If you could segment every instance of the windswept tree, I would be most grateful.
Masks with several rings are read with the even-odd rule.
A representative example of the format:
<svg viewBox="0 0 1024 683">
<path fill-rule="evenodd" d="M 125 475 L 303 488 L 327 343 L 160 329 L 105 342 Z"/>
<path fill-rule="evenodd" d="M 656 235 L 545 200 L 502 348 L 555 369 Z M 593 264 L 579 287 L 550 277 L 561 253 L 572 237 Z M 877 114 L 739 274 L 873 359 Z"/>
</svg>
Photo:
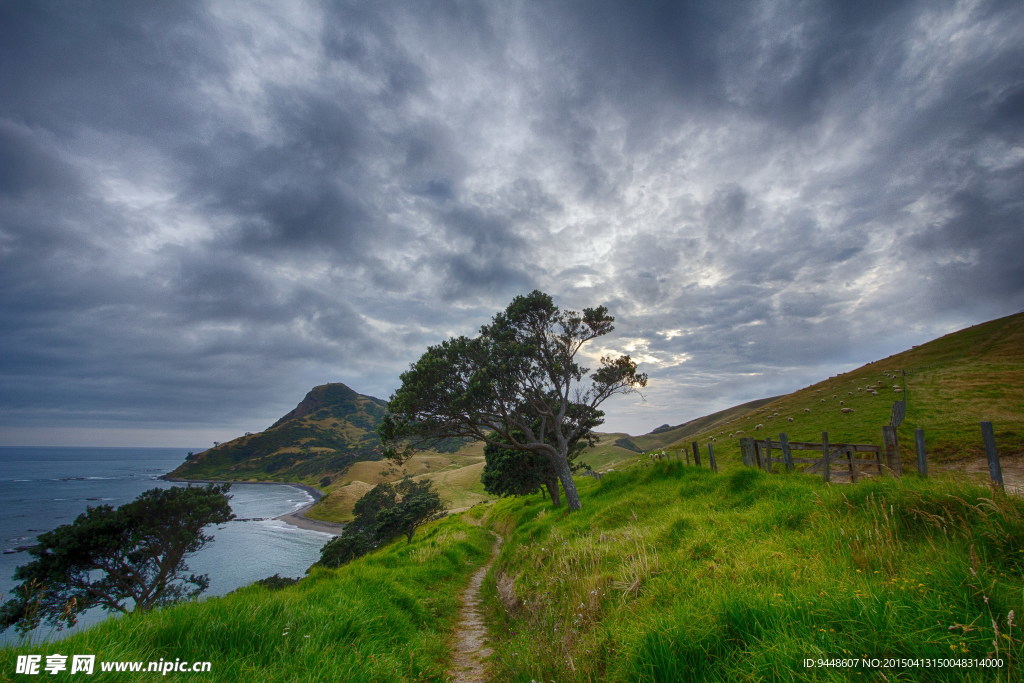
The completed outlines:
<svg viewBox="0 0 1024 683">
<path fill-rule="evenodd" d="M 390 457 L 399 461 L 443 438 L 468 437 L 507 449 L 545 455 L 562 485 L 570 510 L 582 507 L 572 477 L 569 456 L 572 446 L 592 433 L 604 420 L 599 406 L 613 395 L 634 392 L 648 381 L 628 355 L 603 357 L 593 374 L 575 359 L 585 343 L 612 331 L 614 320 L 605 307 L 587 308 L 582 313 L 558 308 L 550 296 L 538 291 L 517 298 L 474 338 L 456 337 L 431 347 L 401 377 L 402 385 L 393 395 L 378 431 Z"/>
<path fill-rule="evenodd" d="M 198 550 L 213 539 L 203 531 L 207 525 L 223 523 L 233 518 L 227 493 L 230 484 L 148 490 L 133 501 L 116 508 L 106 505 L 90 507 L 73 522 L 40 535 L 38 544 L 27 552 L 36 559 L 15 569 L 14 578 L 21 583 L 11 591 L 15 597 L 0 607 L 0 629 L 16 625 L 19 631 L 27 633 L 44 621 L 57 626 L 73 626 L 82 612 L 95 606 L 111 612 L 145 611 L 198 595 L 209 586 L 207 575 L 188 574 L 185 556 Z"/>
</svg>

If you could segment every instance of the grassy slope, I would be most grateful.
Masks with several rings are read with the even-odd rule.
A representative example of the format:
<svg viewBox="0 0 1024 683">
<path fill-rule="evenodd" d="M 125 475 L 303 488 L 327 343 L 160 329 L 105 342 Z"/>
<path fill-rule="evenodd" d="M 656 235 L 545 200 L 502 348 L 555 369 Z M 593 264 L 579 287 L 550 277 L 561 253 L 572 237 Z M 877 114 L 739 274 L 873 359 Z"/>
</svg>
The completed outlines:
<svg viewBox="0 0 1024 683">
<path fill-rule="evenodd" d="M 358 499 L 378 483 L 395 481 L 407 475 L 417 479 L 428 479 L 433 481 L 446 506 L 454 510 L 462 509 L 492 499 L 483 489 L 480 479 L 484 461 L 482 444 L 470 443 L 454 453 L 441 453 L 427 452 L 418 454 L 400 467 L 388 461 L 367 461 L 355 463 L 339 476 L 331 486 L 326 489 L 326 496 L 306 514 L 310 517 L 327 521 L 346 522 L 352 518 L 352 508 Z"/>
<path fill-rule="evenodd" d="M 161 659 L 212 662 L 212 672 L 199 674 L 173 673 L 174 680 L 217 681 L 300 681 L 441 680 L 448 658 L 447 640 L 458 616 L 459 596 L 475 567 L 488 556 L 493 538 L 485 531 L 456 517 L 420 529 L 410 546 L 403 539 L 337 570 L 318 569 L 298 584 L 274 591 L 253 584 L 227 596 L 189 603 L 143 615 L 108 621 L 55 644 L 4 650 L 0 674 L 13 673 L 16 654 L 60 654 L 97 654 L 97 660 L 157 661 Z M 102 674 L 98 672 L 88 680 L 133 681 L 129 673 Z M 138 680 L 151 680 L 156 674 L 140 674 Z"/>
<path fill-rule="evenodd" d="M 599 435 L 599 439 L 596 445 L 580 455 L 578 459 L 581 463 L 586 463 L 596 470 L 602 471 L 614 466 L 618 463 L 636 457 L 636 451 L 617 446 L 615 442 L 620 439 L 633 439 L 626 433 L 604 433 Z"/>
<path fill-rule="evenodd" d="M 818 441 L 825 430 L 833 443 L 881 443 L 880 427 L 889 423 L 893 402 L 905 395 L 892 388 L 903 383 L 902 370 L 907 370 L 906 382 L 908 399 L 907 416 L 898 432 L 905 466 L 914 462 L 914 428 L 924 428 L 930 461 L 953 462 L 963 465 L 984 458 L 979 422 L 985 420 L 993 422 L 1001 455 L 1012 457 L 1024 453 L 1024 314 L 1018 314 L 963 330 L 810 386 L 675 441 L 653 447 L 681 448 L 696 440 L 705 451 L 707 442 L 714 438 L 717 460 L 726 467 L 739 466 L 739 435 L 763 438 L 785 432 L 791 440 Z M 877 396 L 865 389 L 869 386 L 876 386 Z M 853 413 L 841 413 L 843 407 L 853 408 Z M 637 437 L 633 440 L 641 445 L 646 437 Z"/>
<path fill-rule="evenodd" d="M 829 485 L 807 475 L 768 475 L 750 468 L 721 474 L 664 460 L 655 465 L 607 475 L 600 481 L 580 482 L 584 509 L 572 514 L 552 509 L 538 497 L 500 501 L 489 514 L 489 521 L 507 540 L 484 589 L 497 645 L 492 663 L 495 680 L 619 681 L 849 679 L 853 670 L 803 669 L 804 657 L 983 657 L 993 650 L 993 618 L 1006 633 L 1008 613 L 1024 614 L 1024 504 L 965 484 L 905 477 L 863 483 L 856 487 Z M 995 680 L 992 671 L 905 669 L 898 680 Z M 1018 627 L 1011 639 L 1000 637 L 1000 656 L 1011 661 L 1024 655 Z"/>
<path fill-rule="evenodd" d="M 699 418 L 690 421 L 667 431 L 649 434 L 631 438 L 635 444 L 646 451 L 662 448 L 679 443 L 684 443 L 694 436 L 712 431 L 729 422 L 781 397 L 773 397 L 752 401 Z"/>
</svg>

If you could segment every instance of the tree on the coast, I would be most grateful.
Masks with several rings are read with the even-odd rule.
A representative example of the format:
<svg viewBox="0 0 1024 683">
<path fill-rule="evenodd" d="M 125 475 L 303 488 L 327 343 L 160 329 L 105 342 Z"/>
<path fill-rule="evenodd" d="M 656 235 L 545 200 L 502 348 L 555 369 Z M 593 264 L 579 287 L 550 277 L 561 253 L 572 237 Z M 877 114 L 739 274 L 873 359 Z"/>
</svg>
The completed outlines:
<svg viewBox="0 0 1024 683">
<path fill-rule="evenodd" d="M 431 347 L 401 377 L 402 384 L 389 401 L 388 410 L 378 430 L 390 458 L 401 461 L 417 450 L 446 437 L 469 437 L 507 449 L 541 454 L 547 458 L 563 487 L 570 510 L 582 507 L 572 477 L 569 456 L 571 445 L 590 435 L 604 420 L 599 406 L 613 395 L 633 392 L 646 385 L 647 377 L 627 355 L 602 356 L 599 367 L 592 374 L 575 360 L 584 343 L 613 331 L 613 320 L 604 306 L 576 311 L 559 309 L 549 295 L 536 291 L 516 298 L 473 338 L 457 337 Z"/>
<path fill-rule="evenodd" d="M 44 621 L 59 627 L 75 625 L 79 614 L 90 608 L 99 607 L 109 612 L 145 611 L 198 595 L 209 586 L 207 575 L 189 574 L 184 555 L 197 551 L 213 539 L 202 530 L 208 525 L 223 523 L 233 518 L 227 494 L 230 484 L 149 489 L 133 501 L 116 508 L 106 505 L 90 507 L 74 521 L 39 536 L 37 545 L 27 551 L 36 559 L 17 568 L 13 577 L 21 583 L 11 591 L 15 597 L 0 606 L 0 630 L 14 626 L 26 634 Z"/>
<path fill-rule="evenodd" d="M 417 528 L 444 511 L 444 505 L 430 480 L 415 481 L 405 477 L 396 484 L 381 483 L 362 496 L 356 503 L 353 509 L 354 519 L 345 526 L 341 535 L 326 543 L 321 550 L 321 557 L 314 566 L 338 567 L 369 552 L 381 544 L 403 534 L 410 543 Z"/>
</svg>

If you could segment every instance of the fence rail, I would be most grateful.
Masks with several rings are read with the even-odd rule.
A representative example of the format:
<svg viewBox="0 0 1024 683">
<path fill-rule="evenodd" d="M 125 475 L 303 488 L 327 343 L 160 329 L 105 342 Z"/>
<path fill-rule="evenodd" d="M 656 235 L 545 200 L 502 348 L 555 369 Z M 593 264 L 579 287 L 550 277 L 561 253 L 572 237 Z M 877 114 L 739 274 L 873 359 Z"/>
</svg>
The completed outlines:
<svg viewBox="0 0 1024 683">
<path fill-rule="evenodd" d="M 875 467 L 879 475 L 903 476 L 901 452 L 895 425 L 881 427 L 881 444 L 830 443 L 826 431 L 819 442 L 789 441 L 787 433 L 780 433 L 777 440 L 772 438 L 758 439 L 743 437 L 739 439 L 742 461 L 745 466 L 757 467 L 773 473 L 775 465 L 784 465 L 787 471 L 795 470 L 795 464 L 808 464 L 805 473 L 822 472 L 825 481 L 831 481 L 833 464 L 846 467 L 852 482 L 858 482 L 862 466 Z M 1005 491 L 999 456 L 991 422 L 981 422 L 981 429 L 992 484 Z M 685 460 L 689 466 L 691 455 L 696 466 L 701 466 L 701 455 L 699 443 L 695 441 L 688 447 L 682 445 L 648 453 L 648 457 Z M 915 429 L 916 469 L 921 476 L 928 476 L 927 459 L 923 429 Z M 709 441 L 707 445 L 708 464 L 713 471 L 718 471 L 713 442 Z M 815 451 L 822 454 L 818 457 L 793 457 L 793 451 Z M 584 473 L 590 476 L 598 474 Z"/>
<path fill-rule="evenodd" d="M 780 432 L 778 440 L 743 437 L 739 439 L 742 461 L 745 466 L 757 467 L 772 473 L 774 464 L 783 464 L 787 471 L 793 471 L 795 464 L 811 464 L 803 472 L 812 473 L 822 471 L 825 481 L 830 481 L 833 463 L 846 465 L 853 483 L 859 479 L 861 465 L 876 466 L 879 475 L 889 473 L 894 476 L 902 476 L 902 458 L 895 424 L 881 427 L 881 445 L 863 444 L 829 443 L 828 432 L 822 432 L 821 442 L 789 441 L 787 434 Z M 1005 490 L 1000 460 L 991 422 L 980 422 L 992 485 Z M 922 476 L 928 476 L 927 457 L 923 430 L 919 428 L 915 430 L 915 446 L 917 471 Z M 897 422 L 896 418 L 899 411 L 899 422 L 905 415 L 905 401 L 899 401 L 893 405 L 893 422 Z M 821 453 L 821 457 L 793 457 L 792 451 L 816 451 Z M 856 457 L 861 454 L 874 454 L 874 458 Z M 782 454 L 781 458 L 774 455 L 775 450 Z"/>
</svg>

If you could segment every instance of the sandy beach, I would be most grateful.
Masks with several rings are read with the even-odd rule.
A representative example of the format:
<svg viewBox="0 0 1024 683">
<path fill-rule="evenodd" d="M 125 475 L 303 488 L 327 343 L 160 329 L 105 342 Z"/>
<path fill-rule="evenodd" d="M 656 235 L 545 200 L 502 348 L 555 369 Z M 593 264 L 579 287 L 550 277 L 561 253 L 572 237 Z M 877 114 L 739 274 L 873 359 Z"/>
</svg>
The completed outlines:
<svg viewBox="0 0 1024 683">
<path fill-rule="evenodd" d="M 337 536 L 341 534 L 344 528 L 344 524 L 311 519 L 305 516 L 304 512 L 313 506 L 323 497 L 323 493 L 314 487 L 300 483 L 265 481 L 240 481 L 185 479 L 160 476 L 162 480 L 180 483 L 194 483 L 198 484 L 213 483 L 276 485 L 285 485 L 301 489 L 313 497 L 313 502 L 295 511 L 278 516 L 274 518 L 303 529 L 321 532 Z"/>
</svg>

